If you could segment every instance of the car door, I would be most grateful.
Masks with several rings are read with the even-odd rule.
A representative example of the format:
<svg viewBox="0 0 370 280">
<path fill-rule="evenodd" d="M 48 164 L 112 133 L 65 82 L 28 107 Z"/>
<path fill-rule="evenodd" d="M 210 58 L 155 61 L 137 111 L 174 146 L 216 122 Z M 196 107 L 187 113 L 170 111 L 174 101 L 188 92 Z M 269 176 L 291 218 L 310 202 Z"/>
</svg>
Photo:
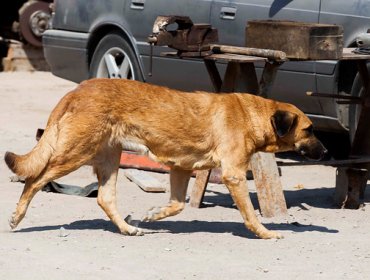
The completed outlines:
<svg viewBox="0 0 370 280">
<path fill-rule="evenodd" d="M 247 21 L 252 20 L 264 19 L 285 20 L 291 20 L 317 23 L 319 19 L 320 0 L 230 0 L 228 1 L 216 0 L 212 3 L 211 14 L 211 24 L 218 29 L 220 43 L 230 45 L 245 46 L 245 29 Z M 286 62 L 280 68 L 275 81 L 270 98 L 292 103 L 296 105 L 305 112 L 315 114 L 321 114 L 322 112 L 318 99 L 306 96 L 306 91 L 316 91 L 315 68 L 315 62 Z M 268 36 L 268 34 L 261 34 L 261 36 Z"/>
<path fill-rule="evenodd" d="M 160 53 L 164 51 L 175 51 L 165 47 L 154 47 L 153 70 L 153 74 L 151 78 L 147 74 L 149 70 L 149 60 L 150 48 L 147 39 L 152 32 L 153 24 L 158 15 L 173 15 L 188 16 L 192 19 L 194 23 L 209 23 L 210 19 L 210 11 L 212 0 L 158 0 L 154 1 L 150 0 L 127 0 L 125 6 L 124 13 L 124 17 L 134 38 L 144 65 L 145 70 L 146 81 L 157 84 L 165 85 L 170 87 L 189 90 L 210 89 L 211 85 L 206 69 L 201 61 L 187 60 L 161 57 Z"/>
</svg>

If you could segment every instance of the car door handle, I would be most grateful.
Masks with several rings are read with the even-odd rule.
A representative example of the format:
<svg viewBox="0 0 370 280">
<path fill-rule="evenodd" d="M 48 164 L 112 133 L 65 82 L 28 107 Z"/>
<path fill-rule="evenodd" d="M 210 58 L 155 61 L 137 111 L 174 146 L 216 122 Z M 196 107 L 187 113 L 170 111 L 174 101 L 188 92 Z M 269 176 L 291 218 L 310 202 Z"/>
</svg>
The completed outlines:
<svg viewBox="0 0 370 280">
<path fill-rule="evenodd" d="M 145 5 L 145 0 L 131 0 L 131 3 L 130 8 L 136 10 L 143 10 Z"/>
<path fill-rule="evenodd" d="M 237 8 L 231 7 L 222 7 L 220 13 L 220 17 L 221 19 L 230 20 L 234 20 L 236 15 Z"/>
</svg>

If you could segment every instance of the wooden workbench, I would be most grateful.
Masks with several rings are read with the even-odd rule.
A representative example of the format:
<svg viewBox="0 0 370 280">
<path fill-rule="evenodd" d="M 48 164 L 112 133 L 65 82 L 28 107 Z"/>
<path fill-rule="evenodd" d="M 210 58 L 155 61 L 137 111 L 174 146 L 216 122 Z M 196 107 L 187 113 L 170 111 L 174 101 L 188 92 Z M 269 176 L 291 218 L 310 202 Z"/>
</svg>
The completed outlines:
<svg viewBox="0 0 370 280">
<path fill-rule="evenodd" d="M 355 61 L 358 67 L 359 74 L 365 89 L 361 97 L 344 97 L 334 94 L 320 94 L 315 96 L 335 98 L 346 100 L 350 103 L 362 104 L 359 120 L 351 146 L 351 157 L 356 158 L 358 163 L 349 163 L 354 161 L 349 160 L 348 166 L 337 168 L 336 185 L 334 199 L 339 207 L 358 208 L 359 204 L 359 198 L 363 195 L 370 169 L 370 163 L 366 162 L 370 155 L 370 130 L 368 124 L 370 117 L 370 78 L 367 63 L 370 59 L 370 55 L 353 53 L 354 48 L 343 48 L 343 55 L 339 60 Z M 226 53 L 207 55 L 202 58 L 209 74 L 215 92 L 247 92 L 265 97 L 270 96 L 270 91 L 275 79 L 278 68 L 284 61 L 260 56 L 254 56 Z M 255 182 L 261 214 L 266 217 L 270 217 L 286 213 L 287 209 L 277 166 L 274 155 L 265 153 L 256 153 L 253 157 L 250 164 Z M 200 207 L 211 171 L 199 171 L 191 194 L 190 203 L 192 207 Z M 228 64 L 223 78 L 219 73 L 216 62 L 223 62 Z M 257 62 L 265 64 L 259 81 L 257 77 L 255 66 Z M 176 56 L 176 53 L 166 53 L 165 56 Z"/>
<path fill-rule="evenodd" d="M 210 76 L 215 92 L 246 92 L 266 97 L 270 94 L 271 88 L 275 79 L 278 67 L 282 64 L 282 61 L 275 62 L 263 57 L 229 54 L 213 54 L 202 58 Z M 254 177 L 260 209 L 263 216 L 270 217 L 286 213 L 287 211 L 285 200 L 274 155 L 265 153 L 256 153 L 251 160 L 251 167 Z M 360 163 L 338 168 L 337 173 L 335 196 L 335 200 L 338 205 L 342 207 L 355 208 L 359 206 L 359 198 L 363 193 L 369 173 L 370 164 L 366 163 Z M 370 106 L 362 106 L 359 121 L 351 147 L 351 156 L 358 158 L 362 156 L 370 156 L 370 131 L 366 121 L 370 119 Z M 369 73 L 366 64 L 370 59 L 370 55 L 364 54 L 356 54 L 352 52 L 354 49 L 344 48 L 341 60 L 347 60 L 356 61 L 360 75 L 365 88 L 365 92 L 361 97 L 361 104 L 370 104 L 370 82 Z M 210 171 L 199 171 L 191 195 L 190 204 L 194 207 L 198 207 L 201 205 L 210 173 Z M 262 75 L 258 82 L 254 62 L 264 62 L 265 64 Z M 223 79 L 220 75 L 215 62 L 227 62 L 227 67 Z M 340 96 L 327 94 L 327 97 L 338 98 Z"/>
</svg>

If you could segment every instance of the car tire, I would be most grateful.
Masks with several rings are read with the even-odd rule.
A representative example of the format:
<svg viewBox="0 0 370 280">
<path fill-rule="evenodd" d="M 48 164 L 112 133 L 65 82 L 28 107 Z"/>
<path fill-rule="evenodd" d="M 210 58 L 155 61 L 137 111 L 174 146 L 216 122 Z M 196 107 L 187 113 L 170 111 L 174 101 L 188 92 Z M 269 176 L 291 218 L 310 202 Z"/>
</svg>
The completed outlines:
<svg viewBox="0 0 370 280">
<path fill-rule="evenodd" d="M 360 104 L 350 104 L 349 107 L 349 132 L 351 144 L 353 142 L 359 119 L 362 105 Z M 354 80 L 351 91 L 351 96 L 360 97 L 364 94 L 364 88 L 359 73 L 357 73 Z M 366 65 L 370 74 L 370 64 Z"/>
<path fill-rule="evenodd" d="M 102 39 L 98 44 L 92 57 L 89 74 L 91 78 L 118 78 L 131 79 L 143 81 L 143 79 L 137 59 L 131 47 L 125 39 L 119 34 L 115 33 L 111 33 L 102 38 Z"/>
<path fill-rule="evenodd" d="M 20 34 L 23 39 L 30 44 L 36 47 L 42 47 L 42 35 L 45 30 L 49 27 L 49 23 L 51 16 L 51 12 L 49 6 L 51 1 L 26 1 L 23 5 L 19 10 L 19 24 Z"/>
</svg>

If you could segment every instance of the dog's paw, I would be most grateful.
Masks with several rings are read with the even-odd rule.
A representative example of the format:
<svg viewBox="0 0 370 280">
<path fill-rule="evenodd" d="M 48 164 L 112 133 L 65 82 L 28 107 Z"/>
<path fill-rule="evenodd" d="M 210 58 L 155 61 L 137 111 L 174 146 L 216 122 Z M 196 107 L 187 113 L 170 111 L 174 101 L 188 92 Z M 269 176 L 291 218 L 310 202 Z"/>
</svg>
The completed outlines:
<svg viewBox="0 0 370 280">
<path fill-rule="evenodd" d="M 127 224 L 121 232 L 123 235 L 136 236 L 140 236 L 144 235 L 143 230 L 140 228 L 138 226 L 140 222 L 141 221 L 135 220 L 133 220 L 131 215 L 128 215 L 124 220 Z"/>
<path fill-rule="evenodd" d="M 9 220 L 8 223 L 9 221 L 9 225 L 11 229 L 12 230 L 13 230 L 17 227 L 18 223 L 18 222 L 16 218 L 14 213 Z"/>
<path fill-rule="evenodd" d="M 146 214 L 141 220 L 143 222 L 154 221 L 159 219 L 160 217 L 161 211 L 162 213 L 162 208 L 160 207 L 152 207 L 152 208 L 148 210 Z"/>
<path fill-rule="evenodd" d="M 282 234 L 276 231 L 268 231 L 266 232 L 260 236 L 259 237 L 263 239 L 282 239 L 285 237 Z"/>
<path fill-rule="evenodd" d="M 125 230 L 126 231 L 122 231 L 120 232 L 124 235 L 133 236 L 143 236 L 144 234 L 143 230 L 141 228 L 130 226 L 129 229 Z"/>
</svg>

